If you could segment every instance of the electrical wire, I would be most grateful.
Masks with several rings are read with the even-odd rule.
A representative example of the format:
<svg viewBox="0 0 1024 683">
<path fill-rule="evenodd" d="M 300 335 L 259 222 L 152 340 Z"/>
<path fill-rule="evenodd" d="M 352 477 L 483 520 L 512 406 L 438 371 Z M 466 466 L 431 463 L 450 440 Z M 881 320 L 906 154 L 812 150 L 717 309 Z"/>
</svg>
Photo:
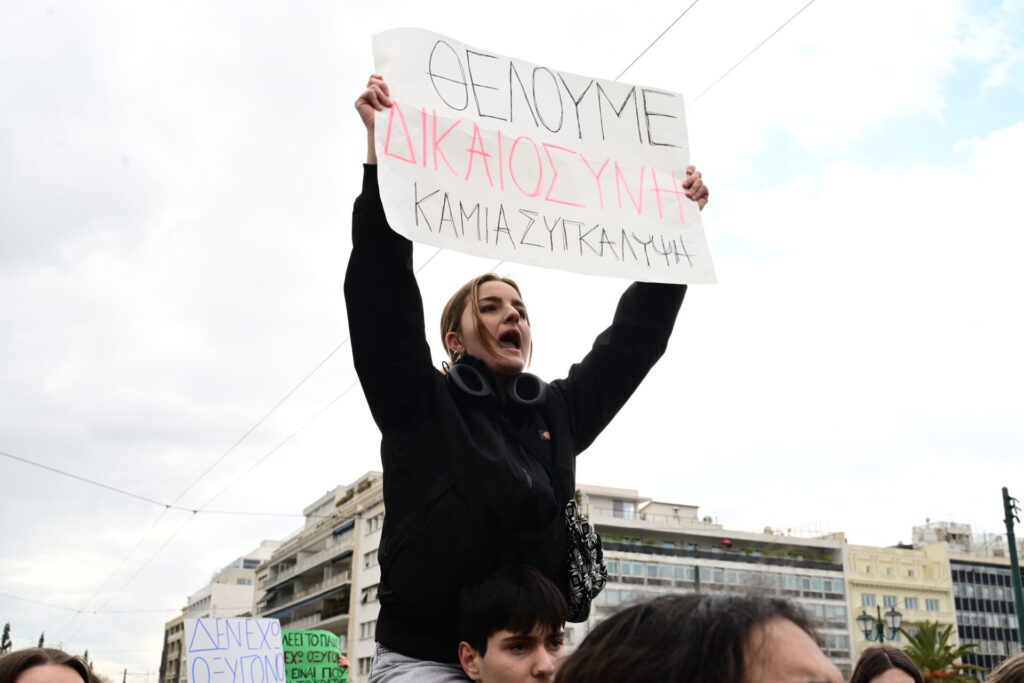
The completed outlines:
<svg viewBox="0 0 1024 683">
<path fill-rule="evenodd" d="M 696 5 L 699 0 L 695 0 L 673 21 L 630 63 L 614 80 L 619 81 L 625 73 L 638 61 L 679 21 Z"/>
<path fill-rule="evenodd" d="M 179 612 L 181 608 L 164 608 L 125 610 L 91 611 L 85 611 L 75 608 L 66 606 L 22 597 L 6 593 L 0 593 L 0 598 L 4 598 L 28 603 L 49 608 L 79 613 L 100 614 L 119 614 L 142 613 L 156 613 Z"/>
<path fill-rule="evenodd" d="M 791 16 L 749 52 L 720 76 L 687 104 L 688 107 L 694 104 L 738 67 L 805 10 L 817 0 L 810 0 L 806 4 L 799 9 L 796 13 Z"/>
<path fill-rule="evenodd" d="M 262 516 L 293 517 L 304 517 L 302 513 L 294 513 L 255 511 L 210 510 L 190 508 L 160 501 L 129 491 L 84 477 L 0 450 L 0 455 L 19 461 L 25 464 L 67 477 L 162 507 L 166 510 L 175 510 L 195 513 L 237 515 Z"/>
</svg>

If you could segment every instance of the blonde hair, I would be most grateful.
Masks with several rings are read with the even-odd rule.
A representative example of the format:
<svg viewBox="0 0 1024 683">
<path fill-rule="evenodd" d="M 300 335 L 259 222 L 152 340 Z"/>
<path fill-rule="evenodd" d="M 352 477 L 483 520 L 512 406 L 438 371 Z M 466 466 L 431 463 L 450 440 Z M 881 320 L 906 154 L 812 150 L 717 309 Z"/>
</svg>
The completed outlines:
<svg viewBox="0 0 1024 683">
<path fill-rule="evenodd" d="M 993 683 L 1020 683 L 1024 682 L 1024 653 L 1019 653 L 1001 662 L 999 666 L 986 677 L 986 681 Z"/>
<path fill-rule="evenodd" d="M 517 283 L 510 278 L 500 276 L 494 273 L 485 273 L 467 282 L 458 289 L 447 302 L 442 312 L 440 324 L 441 338 L 450 362 L 454 363 L 456 359 L 455 352 L 447 345 L 446 337 L 449 332 L 462 333 L 461 320 L 468 303 L 472 305 L 474 328 L 477 335 L 482 341 L 490 355 L 496 358 L 502 358 L 497 340 L 487 329 L 484 323 L 479 304 L 479 289 L 482 284 L 494 281 L 502 282 L 512 287 L 521 298 L 521 291 Z M 532 360 L 532 343 L 527 358 L 527 364 Z"/>
</svg>

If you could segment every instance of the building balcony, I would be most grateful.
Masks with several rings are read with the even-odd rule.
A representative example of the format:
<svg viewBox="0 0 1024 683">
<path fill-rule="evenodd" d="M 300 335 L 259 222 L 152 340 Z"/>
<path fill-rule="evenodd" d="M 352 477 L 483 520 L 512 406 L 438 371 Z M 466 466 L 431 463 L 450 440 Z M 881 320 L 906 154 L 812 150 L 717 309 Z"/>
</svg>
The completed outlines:
<svg viewBox="0 0 1024 683">
<path fill-rule="evenodd" d="M 782 566 L 840 572 L 844 571 L 842 563 L 784 557 L 768 556 L 761 554 L 750 554 L 739 551 L 721 551 L 715 552 L 682 548 L 671 548 L 655 545 L 614 542 L 603 542 L 603 550 L 608 551 L 613 551 L 654 555 L 695 558 L 752 564 Z"/>
<path fill-rule="evenodd" d="M 722 525 L 711 522 L 706 522 L 700 519 L 675 515 L 655 513 L 615 511 L 612 507 L 599 506 L 591 504 L 586 508 L 586 514 L 590 520 L 596 523 L 600 520 L 619 525 L 623 523 L 640 528 L 676 529 L 695 529 L 720 530 Z"/>
<path fill-rule="evenodd" d="M 282 624 L 283 627 L 293 630 L 301 630 L 308 629 L 317 625 L 322 621 L 320 613 L 314 613 L 314 614 L 294 620 L 286 624 Z"/>
<path fill-rule="evenodd" d="M 351 578 L 351 572 L 345 571 L 335 576 L 302 589 L 293 594 L 292 601 L 297 600 L 328 590 L 335 588 L 349 582 Z"/>
<path fill-rule="evenodd" d="M 344 543 L 332 544 L 320 551 L 306 555 L 300 555 L 298 560 L 295 564 L 287 566 L 263 578 L 259 583 L 260 589 L 267 589 L 296 575 L 309 570 L 332 559 L 351 551 L 354 544 L 350 541 Z"/>
</svg>

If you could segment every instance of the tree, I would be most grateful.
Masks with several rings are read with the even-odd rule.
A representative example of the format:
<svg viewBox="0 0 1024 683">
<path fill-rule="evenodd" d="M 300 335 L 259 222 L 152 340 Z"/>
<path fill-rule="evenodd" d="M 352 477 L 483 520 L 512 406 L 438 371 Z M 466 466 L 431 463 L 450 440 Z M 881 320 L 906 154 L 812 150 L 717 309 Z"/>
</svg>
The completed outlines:
<svg viewBox="0 0 1024 683">
<path fill-rule="evenodd" d="M 970 671 L 986 671 L 981 667 L 958 663 L 961 658 L 977 647 L 976 643 L 965 644 L 954 646 L 949 643 L 953 627 L 948 625 L 940 631 L 940 625 L 936 622 L 922 622 L 915 635 L 902 628 L 901 631 L 909 643 L 904 649 L 921 672 L 925 680 L 944 680 L 953 683 L 974 683 L 977 679 L 964 673 Z"/>
<path fill-rule="evenodd" d="M 38 647 L 43 649 L 44 645 L 44 638 L 45 632 L 41 632 L 40 639 L 39 637 Z"/>
<path fill-rule="evenodd" d="M 8 652 L 12 647 L 12 642 L 10 636 L 10 624 L 9 622 L 4 625 L 2 635 L 0 638 L 0 654 Z"/>
</svg>

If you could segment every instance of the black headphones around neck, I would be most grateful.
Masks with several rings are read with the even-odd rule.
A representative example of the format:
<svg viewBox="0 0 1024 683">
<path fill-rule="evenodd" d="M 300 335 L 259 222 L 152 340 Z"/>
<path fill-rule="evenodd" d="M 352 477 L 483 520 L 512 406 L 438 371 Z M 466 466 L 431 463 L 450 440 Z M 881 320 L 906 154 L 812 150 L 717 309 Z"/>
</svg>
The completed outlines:
<svg viewBox="0 0 1024 683">
<path fill-rule="evenodd" d="M 546 398 L 547 384 L 538 377 L 529 373 L 520 373 L 509 380 L 505 386 L 506 395 L 509 400 L 524 407 L 533 407 L 542 404 Z M 484 398 L 494 395 L 494 389 L 479 370 L 471 365 L 458 363 L 449 368 L 446 376 L 447 380 L 467 395 L 478 398 Z"/>
</svg>

